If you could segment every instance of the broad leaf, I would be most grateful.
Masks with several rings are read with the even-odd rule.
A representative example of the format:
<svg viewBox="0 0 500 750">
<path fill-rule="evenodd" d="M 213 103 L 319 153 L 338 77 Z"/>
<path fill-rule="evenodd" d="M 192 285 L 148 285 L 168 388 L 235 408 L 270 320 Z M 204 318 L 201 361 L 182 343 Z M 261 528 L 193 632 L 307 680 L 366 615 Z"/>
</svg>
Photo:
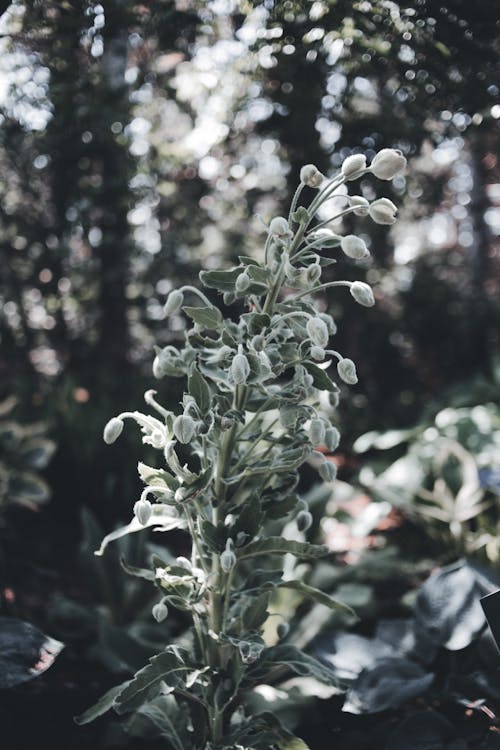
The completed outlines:
<svg viewBox="0 0 500 750">
<path fill-rule="evenodd" d="M 159 531 L 169 531 L 174 529 L 185 528 L 186 522 L 180 518 L 175 518 L 170 515 L 158 513 L 154 513 L 145 525 L 141 524 L 135 516 L 129 524 L 115 530 L 104 537 L 99 548 L 94 554 L 101 557 L 109 543 L 126 535 L 144 530 L 146 528 L 151 527 Z M 161 506 L 154 506 L 154 510 L 161 510 Z"/>
<path fill-rule="evenodd" d="M 203 329 L 214 330 L 218 330 L 222 326 L 223 320 L 222 314 L 218 308 L 214 306 L 210 307 L 194 307 L 184 306 L 182 309 L 191 319 Z"/>
<path fill-rule="evenodd" d="M 168 716 L 165 707 L 161 707 L 153 703 L 150 703 L 139 707 L 138 712 L 150 720 L 160 732 L 161 736 L 168 741 L 174 750 L 185 750 L 185 746 L 178 734 L 174 725 Z"/>
<path fill-rule="evenodd" d="M 194 399 L 202 414 L 206 415 L 209 411 L 211 407 L 211 392 L 207 382 L 196 368 L 194 366 L 190 372 L 188 379 L 188 389 L 189 393 Z"/>
<path fill-rule="evenodd" d="M 313 385 L 320 390 L 326 390 L 332 392 L 338 392 L 338 386 L 327 374 L 325 370 L 310 362 L 304 362 L 304 368 L 313 376 Z"/>
<path fill-rule="evenodd" d="M 350 606 L 338 601 L 329 595 L 316 588 L 312 587 L 300 580 L 290 580 L 286 581 L 282 581 L 277 585 L 281 588 L 285 588 L 292 589 L 299 592 L 304 596 L 310 598 L 319 603 L 322 604 L 331 609 L 340 611 L 346 614 L 353 615 L 355 614 Z"/>
<path fill-rule="evenodd" d="M 116 699 L 129 683 L 128 681 L 112 688 L 103 695 L 95 704 L 80 715 L 74 718 L 75 723 L 79 725 L 90 723 L 114 707 Z"/>
<path fill-rule="evenodd" d="M 332 670 L 326 667 L 313 657 L 305 653 L 294 646 L 285 644 L 272 647 L 265 650 L 255 667 L 249 670 L 248 675 L 253 682 L 256 678 L 260 680 L 276 667 L 280 667 L 299 675 L 316 677 L 319 680 L 328 684 L 336 684 L 335 676 Z"/>
</svg>

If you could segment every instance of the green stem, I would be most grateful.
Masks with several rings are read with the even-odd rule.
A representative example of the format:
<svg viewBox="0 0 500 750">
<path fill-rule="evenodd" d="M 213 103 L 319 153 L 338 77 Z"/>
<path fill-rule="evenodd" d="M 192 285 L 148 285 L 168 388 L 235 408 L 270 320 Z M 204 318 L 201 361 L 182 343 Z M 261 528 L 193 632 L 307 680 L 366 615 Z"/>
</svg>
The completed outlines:
<svg viewBox="0 0 500 750">
<path fill-rule="evenodd" d="M 317 286 L 309 290 L 307 290 L 293 297 L 293 301 L 305 296 L 312 294 L 320 290 L 331 287 L 344 286 L 351 286 L 352 282 L 346 281 L 335 281 L 333 282 L 328 282 Z"/>
</svg>

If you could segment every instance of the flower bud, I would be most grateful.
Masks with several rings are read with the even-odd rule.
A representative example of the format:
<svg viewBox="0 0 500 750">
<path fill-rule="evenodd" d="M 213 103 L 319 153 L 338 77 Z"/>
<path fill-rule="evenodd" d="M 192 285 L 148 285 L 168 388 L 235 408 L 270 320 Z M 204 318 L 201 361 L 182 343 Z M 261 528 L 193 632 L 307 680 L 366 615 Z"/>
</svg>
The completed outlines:
<svg viewBox="0 0 500 750">
<path fill-rule="evenodd" d="M 221 567 L 224 573 L 228 574 L 232 569 L 236 563 L 236 556 L 232 549 L 233 542 L 229 538 L 226 543 L 225 549 L 220 556 L 220 561 Z"/>
<path fill-rule="evenodd" d="M 306 275 L 307 281 L 312 284 L 316 283 L 320 279 L 322 271 L 321 267 L 319 263 L 315 263 L 307 268 Z"/>
<path fill-rule="evenodd" d="M 184 297 L 183 293 L 179 290 L 174 290 L 170 292 L 170 293 L 165 304 L 164 309 L 165 314 L 168 316 L 178 313 L 182 306 L 184 301 Z"/>
<path fill-rule="evenodd" d="M 337 475 L 337 469 L 336 464 L 328 460 L 324 460 L 320 465 L 318 471 L 320 476 L 323 481 L 328 482 L 334 481 Z"/>
<path fill-rule="evenodd" d="M 324 348 L 314 345 L 311 347 L 310 354 L 311 358 L 317 361 L 322 361 L 325 357 L 325 352 Z"/>
<path fill-rule="evenodd" d="M 366 168 L 366 157 L 361 154 L 355 154 L 346 158 L 342 164 L 341 171 L 347 181 L 358 178 Z"/>
<path fill-rule="evenodd" d="M 336 450 L 339 444 L 340 440 L 340 434 L 338 429 L 333 426 L 329 426 L 325 431 L 325 444 L 328 450 L 332 452 Z"/>
<path fill-rule="evenodd" d="M 106 444 L 111 444 L 115 442 L 120 435 L 123 429 L 124 425 L 123 421 L 115 416 L 114 418 L 110 419 L 106 425 L 103 432 L 103 439 Z"/>
<path fill-rule="evenodd" d="M 339 375 L 344 382 L 351 385 L 355 385 L 358 381 L 355 364 L 351 359 L 347 358 L 343 358 L 338 362 L 337 366 L 337 370 Z"/>
<path fill-rule="evenodd" d="M 300 171 L 300 178 L 301 182 L 309 187 L 314 188 L 318 188 L 322 183 L 324 179 L 324 175 L 319 171 L 315 165 L 311 164 L 307 164 L 302 167 Z"/>
<path fill-rule="evenodd" d="M 379 224 L 386 225 L 391 225 L 396 222 L 397 207 L 389 198 L 379 198 L 369 205 L 369 214 L 373 221 Z"/>
<path fill-rule="evenodd" d="M 341 239 L 341 250 L 349 257 L 355 259 L 361 259 L 366 257 L 369 255 L 369 251 L 364 241 L 360 238 L 354 235 L 347 235 Z"/>
<path fill-rule="evenodd" d="M 177 488 L 174 494 L 174 501 L 178 503 L 182 503 L 186 498 L 189 492 L 187 488 L 182 486 Z"/>
<path fill-rule="evenodd" d="M 277 634 L 279 639 L 284 639 L 289 634 L 290 628 L 289 624 L 287 622 L 281 621 L 277 626 Z"/>
<path fill-rule="evenodd" d="M 350 293 L 353 298 L 361 305 L 366 307 L 370 307 L 374 306 L 375 302 L 374 296 L 371 287 L 367 284 L 360 281 L 356 281 L 351 284 L 350 289 Z"/>
<path fill-rule="evenodd" d="M 322 444 L 325 438 L 325 427 L 323 422 L 319 417 L 311 419 L 308 431 L 309 438 L 312 444 L 312 445 L 316 446 Z"/>
<path fill-rule="evenodd" d="M 358 216 L 364 216 L 368 215 L 369 204 L 368 200 L 361 196 L 348 196 L 350 206 L 353 207 L 353 213 Z"/>
<path fill-rule="evenodd" d="M 384 180 L 390 180 L 405 168 L 406 164 L 406 160 L 401 151 L 394 149 L 383 149 L 376 154 L 370 166 L 371 172 L 378 178 Z"/>
<path fill-rule="evenodd" d="M 152 614 L 155 620 L 159 623 L 163 622 L 167 618 L 168 614 L 168 609 L 166 605 L 163 600 L 154 605 L 152 609 Z"/>
<path fill-rule="evenodd" d="M 235 283 L 235 287 L 238 292 L 244 292 L 250 285 L 251 281 L 250 277 L 246 271 L 243 271 L 236 279 Z"/>
<path fill-rule="evenodd" d="M 291 237 L 293 233 L 290 229 L 288 222 L 284 217 L 276 217 L 271 220 L 269 227 L 269 230 L 271 234 L 281 239 L 283 239 Z"/>
<path fill-rule="evenodd" d="M 233 359 L 229 371 L 230 378 L 234 384 L 239 385 L 245 384 L 250 373 L 250 365 L 246 356 L 242 353 L 237 353 Z"/>
<path fill-rule="evenodd" d="M 327 327 L 329 335 L 334 335 L 337 331 L 337 327 L 335 322 L 332 316 L 326 313 L 319 313 L 319 317 L 324 321 Z"/>
<path fill-rule="evenodd" d="M 196 429 L 196 422 L 188 415 L 183 414 L 176 417 L 173 423 L 173 431 L 176 438 L 181 444 L 188 444 L 192 439 Z"/>
<path fill-rule="evenodd" d="M 312 342 L 316 345 L 325 348 L 328 344 L 329 337 L 327 325 L 325 323 L 320 317 L 312 317 L 308 319 L 306 327 L 308 335 Z"/>
<path fill-rule="evenodd" d="M 134 513 L 137 519 L 142 526 L 146 526 L 152 514 L 153 508 L 152 504 L 146 499 L 141 499 L 134 504 Z"/>
<path fill-rule="evenodd" d="M 308 530 L 311 526 L 313 522 L 313 518 L 311 513 L 306 510 L 301 510 L 298 514 L 296 518 L 297 527 L 300 532 L 304 532 Z"/>
</svg>

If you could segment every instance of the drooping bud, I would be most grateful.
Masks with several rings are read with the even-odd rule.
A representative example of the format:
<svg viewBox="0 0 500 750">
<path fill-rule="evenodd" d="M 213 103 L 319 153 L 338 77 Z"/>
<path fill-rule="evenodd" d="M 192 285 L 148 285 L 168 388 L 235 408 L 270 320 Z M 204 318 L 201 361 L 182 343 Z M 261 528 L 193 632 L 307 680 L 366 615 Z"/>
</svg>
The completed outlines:
<svg viewBox="0 0 500 750">
<path fill-rule="evenodd" d="M 137 519 L 142 526 L 146 526 L 152 515 L 153 507 L 151 503 L 146 499 L 139 499 L 134 505 L 134 514 Z"/>
<path fill-rule="evenodd" d="M 311 340 L 315 345 L 325 348 L 328 344 L 329 335 L 327 326 L 321 318 L 317 317 L 310 317 L 307 322 L 306 327 L 308 335 Z"/>
<path fill-rule="evenodd" d="M 287 622 L 281 621 L 277 626 L 277 634 L 279 639 L 285 639 L 288 634 L 290 630 L 290 626 Z"/>
<path fill-rule="evenodd" d="M 176 417 L 173 423 L 173 431 L 176 438 L 181 444 L 188 444 L 192 439 L 196 429 L 196 423 L 189 415 L 183 414 Z"/>
<path fill-rule="evenodd" d="M 370 166 L 370 171 L 378 178 L 384 180 L 390 180 L 405 168 L 407 162 L 401 151 L 394 149 L 383 149 L 376 154 Z"/>
<path fill-rule="evenodd" d="M 239 385 L 245 384 L 250 373 L 250 365 L 246 356 L 242 353 L 237 353 L 234 357 L 229 369 L 229 374 L 230 378 L 234 384 Z"/>
<path fill-rule="evenodd" d="M 380 198 L 371 203 L 369 207 L 369 214 L 373 221 L 382 225 L 391 225 L 396 222 L 397 207 L 389 198 Z"/>
<path fill-rule="evenodd" d="M 366 168 L 366 157 L 361 154 L 355 154 L 346 158 L 342 164 L 341 171 L 347 181 L 349 181 L 358 178 Z"/>
<path fill-rule="evenodd" d="M 311 347 L 310 354 L 311 358 L 317 361 L 321 361 L 323 360 L 325 356 L 325 352 L 324 348 L 314 345 Z"/>
<path fill-rule="evenodd" d="M 340 440 L 340 433 L 338 429 L 333 426 L 329 426 L 325 431 L 325 444 L 328 450 L 332 452 L 336 450 L 339 444 Z"/>
<path fill-rule="evenodd" d="M 337 370 L 339 375 L 343 381 L 350 385 L 355 385 L 358 381 L 355 364 L 351 359 L 347 358 L 343 358 L 338 362 L 337 366 Z"/>
<path fill-rule="evenodd" d="M 298 514 L 296 518 L 297 527 L 300 532 L 304 532 L 308 530 L 311 526 L 313 522 L 313 518 L 311 513 L 307 510 L 301 510 Z"/>
<path fill-rule="evenodd" d="M 165 304 L 164 309 L 165 314 L 168 316 L 178 313 L 182 306 L 184 301 L 184 297 L 183 293 L 179 290 L 174 290 L 170 292 L 170 293 Z"/>
<path fill-rule="evenodd" d="M 167 618 L 168 614 L 168 609 L 166 605 L 162 599 L 161 601 L 155 604 L 152 609 L 152 614 L 155 620 L 159 623 L 163 622 Z"/>
<path fill-rule="evenodd" d="M 300 178 L 301 182 L 309 187 L 314 188 L 318 188 L 322 183 L 324 179 L 324 175 L 319 171 L 315 165 L 311 164 L 307 164 L 302 167 L 300 171 Z"/>
<path fill-rule="evenodd" d="M 320 465 L 318 471 L 321 478 L 326 482 L 330 482 L 334 481 L 337 475 L 337 469 L 336 464 L 328 460 L 324 460 Z"/>
<path fill-rule="evenodd" d="M 318 418 L 311 419 L 308 431 L 309 438 L 313 446 L 315 446 L 323 444 L 325 437 L 325 426 L 323 420 Z"/>
<path fill-rule="evenodd" d="M 283 217 L 276 217 L 271 220 L 269 227 L 269 230 L 272 235 L 281 239 L 290 238 L 293 234 L 288 223 L 287 219 Z"/>
<path fill-rule="evenodd" d="M 244 292 L 250 286 L 251 282 L 250 277 L 246 271 L 243 271 L 236 279 L 235 283 L 235 287 L 238 292 Z"/>
<path fill-rule="evenodd" d="M 220 556 L 220 561 L 221 567 L 224 573 L 228 574 L 232 569 L 236 563 L 236 556 L 232 549 L 233 543 L 231 539 L 228 539 L 226 543 L 225 549 Z"/>
<path fill-rule="evenodd" d="M 332 316 L 327 313 L 319 313 L 319 317 L 324 321 L 327 327 L 329 335 L 334 335 L 337 331 L 337 327 L 335 322 Z"/>
<path fill-rule="evenodd" d="M 341 244 L 341 250 L 349 257 L 355 259 L 361 259 L 366 257 L 369 255 L 369 251 L 364 241 L 360 238 L 353 234 L 342 237 Z"/>
<path fill-rule="evenodd" d="M 364 216 L 368 215 L 369 204 L 368 200 L 361 196 L 349 196 L 348 198 L 350 206 L 353 207 L 353 213 L 358 216 Z"/>
<path fill-rule="evenodd" d="M 367 284 L 360 281 L 356 281 L 351 284 L 350 289 L 350 293 L 355 300 L 361 305 L 366 307 L 370 307 L 374 306 L 375 302 L 374 296 L 371 287 Z"/>
<path fill-rule="evenodd" d="M 103 439 L 106 444 L 111 444 L 115 442 L 120 435 L 123 429 L 124 425 L 123 421 L 115 416 L 114 418 L 110 419 L 106 425 L 103 432 Z"/>
</svg>

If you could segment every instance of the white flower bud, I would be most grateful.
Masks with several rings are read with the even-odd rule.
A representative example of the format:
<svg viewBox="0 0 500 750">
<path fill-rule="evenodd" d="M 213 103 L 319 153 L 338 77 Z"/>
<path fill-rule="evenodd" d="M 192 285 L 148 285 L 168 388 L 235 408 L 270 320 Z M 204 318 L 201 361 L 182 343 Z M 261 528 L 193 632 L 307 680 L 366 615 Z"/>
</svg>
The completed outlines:
<svg viewBox="0 0 500 750">
<path fill-rule="evenodd" d="M 188 444 L 192 439 L 196 429 L 196 422 L 188 415 L 183 414 L 176 417 L 173 423 L 173 432 L 178 441 L 183 444 Z"/>
<path fill-rule="evenodd" d="M 281 639 L 285 638 L 288 634 L 290 630 L 290 627 L 288 623 L 283 621 L 284 622 L 280 622 L 277 626 L 277 634 L 279 639 Z"/>
<path fill-rule="evenodd" d="M 337 475 L 337 469 L 336 464 L 328 460 L 324 460 L 320 465 L 318 471 L 322 479 L 326 482 L 330 482 L 334 481 Z"/>
<path fill-rule="evenodd" d="M 346 158 L 342 164 L 341 171 L 347 181 L 358 178 L 366 168 L 366 157 L 361 154 L 355 154 Z"/>
<path fill-rule="evenodd" d="M 229 370 L 229 374 L 231 379 L 234 384 L 239 385 L 245 384 L 250 373 L 250 365 L 246 356 L 242 353 L 237 353 L 233 359 Z"/>
<path fill-rule="evenodd" d="M 300 532 L 304 532 L 308 530 L 311 526 L 313 522 L 313 518 L 311 513 L 306 510 L 301 510 L 298 514 L 296 518 L 297 527 Z"/>
<path fill-rule="evenodd" d="M 364 241 L 360 238 L 354 235 L 347 235 L 341 239 L 341 250 L 349 257 L 355 259 L 361 259 L 366 257 L 369 255 L 369 251 Z"/>
<path fill-rule="evenodd" d="M 325 437 L 325 426 L 323 421 L 319 418 L 312 418 L 308 430 L 309 438 L 313 446 L 315 446 L 323 444 Z"/>
<path fill-rule="evenodd" d="M 251 282 L 250 277 L 246 271 L 243 271 L 236 279 L 235 283 L 235 287 L 238 292 L 244 292 L 250 286 Z"/>
<path fill-rule="evenodd" d="M 152 614 L 155 620 L 159 623 L 163 622 L 167 618 L 168 614 L 168 609 L 166 605 L 163 600 L 154 605 L 152 609 Z"/>
<path fill-rule="evenodd" d="M 405 168 L 407 162 L 401 151 L 394 149 L 383 149 L 376 154 L 370 166 L 371 172 L 378 178 L 384 180 L 390 180 Z"/>
<path fill-rule="evenodd" d="M 314 345 L 311 347 L 310 354 L 311 358 L 317 361 L 322 361 L 325 357 L 325 352 L 324 348 Z"/>
<path fill-rule="evenodd" d="M 334 335 L 337 331 L 337 327 L 335 322 L 332 316 L 326 313 L 319 313 L 319 317 L 324 321 L 327 327 L 328 331 L 330 335 Z"/>
<path fill-rule="evenodd" d="M 386 225 L 392 225 L 396 222 L 397 207 L 389 198 L 380 198 L 369 205 L 369 214 L 373 221 L 379 224 Z"/>
<path fill-rule="evenodd" d="M 325 348 L 328 344 L 329 337 L 327 325 L 325 323 L 321 318 L 317 317 L 311 318 L 308 319 L 306 327 L 308 335 L 312 342 L 316 345 Z"/>
<path fill-rule="evenodd" d="M 374 296 L 371 287 L 367 284 L 360 281 L 356 281 L 351 284 L 350 289 L 350 293 L 355 300 L 361 305 L 366 307 L 370 307 L 374 306 L 375 302 Z"/>
<path fill-rule="evenodd" d="M 351 385 L 355 385 L 358 381 L 355 364 L 351 359 L 347 358 L 343 358 L 338 362 L 337 366 L 337 370 L 339 375 L 344 382 Z"/>
<path fill-rule="evenodd" d="M 182 292 L 178 290 L 174 290 L 170 292 L 170 293 L 165 304 L 164 309 L 165 314 L 168 316 L 178 313 L 182 306 L 184 301 L 184 296 Z"/>
<path fill-rule="evenodd" d="M 106 425 L 103 432 L 103 439 L 106 444 L 111 444 L 115 442 L 120 435 L 123 429 L 124 425 L 123 421 L 115 416 L 114 418 L 110 419 Z"/>
<path fill-rule="evenodd" d="M 283 217 L 276 217 L 271 220 L 269 227 L 269 230 L 271 234 L 281 239 L 288 238 L 294 235 L 290 229 L 287 219 Z"/>
<path fill-rule="evenodd" d="M 174 501 L 178 503 L 182 503 L 186 498 L 188 494 L 188 491 L 186 487 L 178 487 L 174 494 Z"/>
<path fill-rule="evenodd" d="M 134 504 L 134 513 L 137 519 L 142 526 L 146 526 L 152 514 L 153 508 L 152 504 L 146 499 L 141 499 Z"/>
<path fill-rule="evenodd" d="M 348 196 L 350 206 L 353 207 L 353 213 L 358 216 L 364 216 L 368 215 L 369 204 L 368 200 L 361 196 Z"/>
<path fill-rule="evenodd" d="M 232 549 L 233 543 L 231 539 L 228 539 L 226 543 L 225 549 L 220 556 L 220 561 L 221 567 L 224 573 L 228 574 L 232 569 L 236 563 L 236 556 Z"/>
<path fill-rule="evenodd" d="M 319 171 L 315 165 L 311 164 L 307 164 L 302 167 L 300 171 L 300 178 L 301 182 L 309 187 L 314 188 L 318 188 L 322 183 L 324 179 L 324 175 Z"/>
<path fill-rule="evenodd" d="M 332 452 L 336 450 L 339 444 L 340 440 L 340 434 L 338 428 L 331 426 L 325 430 L 325 444 L 328 450 Z"/>
</svg>

